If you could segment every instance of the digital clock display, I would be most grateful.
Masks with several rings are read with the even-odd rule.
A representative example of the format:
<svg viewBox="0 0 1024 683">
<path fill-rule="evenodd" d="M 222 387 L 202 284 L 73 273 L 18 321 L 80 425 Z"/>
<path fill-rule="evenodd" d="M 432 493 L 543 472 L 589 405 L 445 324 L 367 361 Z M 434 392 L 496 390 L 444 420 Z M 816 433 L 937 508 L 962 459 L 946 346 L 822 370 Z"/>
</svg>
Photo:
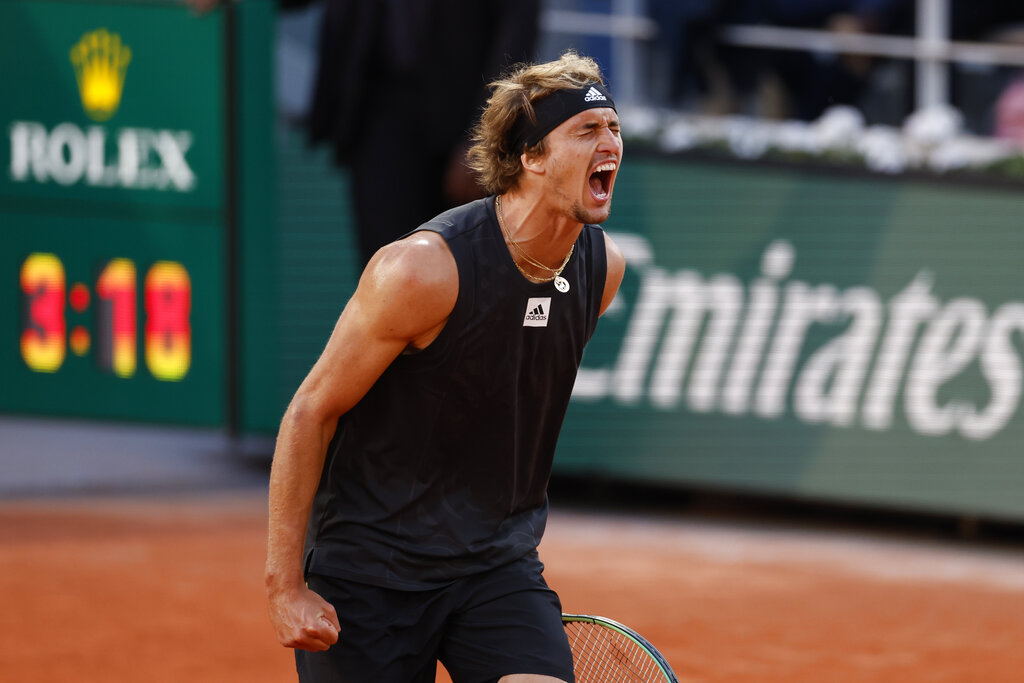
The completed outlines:
<svg viewBox="0 0 1024 683">
<path fill-rule="evenodd" d="M 68 284 L 62 259 L 51 253 L 31 253 L 22 264 L 20 278 L 22 305 L 21 355 L 28 368 L 36 372 L 57 373 L 67 360 L 68 349 L 73 356 L 85 357 L 91 353 L 98 369 L 122 378 L 132 378 L 138 370 L 138 281 L 136 264 L 128 258 L 114 258 L 102 264 L 92 288 L 82 281 Z M 156 380 L 179 381 L 188 374 L 191 357 L 191 285 L 187 270 L 179 262 L 159 261 L 148 267 L 142 283 L 144 356 L 146 369 Z M 90 326 L 87 316 L 91 306 L 94 310 Z"/>
<path fill-rule="evenodd" d="M 225 288 L 223 235 L 214 223 L 201 220 L 159 221 L 144 214 L 119 218 L 83 215 L 69 221 L 64 215 L 6 213 L 0 209 L 4 246 L 0 253 L 0 412 L 212 426 L 224 425 L 227 413 L 226 326 L 229 319 Z"/>
</svg>

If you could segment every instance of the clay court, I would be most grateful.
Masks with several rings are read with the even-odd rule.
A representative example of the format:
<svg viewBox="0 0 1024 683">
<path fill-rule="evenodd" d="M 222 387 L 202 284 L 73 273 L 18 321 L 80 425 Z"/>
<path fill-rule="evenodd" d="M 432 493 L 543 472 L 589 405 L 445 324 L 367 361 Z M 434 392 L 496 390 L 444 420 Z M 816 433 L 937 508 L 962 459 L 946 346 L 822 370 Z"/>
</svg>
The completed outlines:
<svg viewBox="0 0 1024 683">
<path fill-rule="evenodd" d="M 549 582 L 561 593 L 566 611 L 603 614 L 635 627 L 664 652 L 681 681 L 901 681 L 1018 681 L 1024 665 L 1024 551 L 960 541 L 809 528 L 800 525 L 702 518 L 680 513 L 596 513 L 588 508 L 555 506 L 541 551 Z M 276 644 L 266 617 L 261 589 L 265 516 L 265 490 L 253 486 L 241 491 L 138 495 L 8 498 L 0 503 L 0 634 L 0 679 L 22 683 L 43 682 L 272 682 L 294 680 L 291 654 Z"/>
</svg>

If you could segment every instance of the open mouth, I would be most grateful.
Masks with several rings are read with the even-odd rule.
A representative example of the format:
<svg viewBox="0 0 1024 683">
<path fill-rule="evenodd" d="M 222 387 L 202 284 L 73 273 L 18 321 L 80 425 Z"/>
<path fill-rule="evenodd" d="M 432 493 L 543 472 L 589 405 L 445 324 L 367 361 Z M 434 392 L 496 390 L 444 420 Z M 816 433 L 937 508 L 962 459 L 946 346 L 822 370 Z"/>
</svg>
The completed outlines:
<svg viewBox="0 0 1024 683">
<path fill-rule="evenodd" d="M 617 166 L 616 162 L 608 161 L 596 167 L 589 177 L 589 184 L 591 192 L 595 199 L 600 200 L 605 200 L 609 197 L 612 178 Z"/>
</svg>

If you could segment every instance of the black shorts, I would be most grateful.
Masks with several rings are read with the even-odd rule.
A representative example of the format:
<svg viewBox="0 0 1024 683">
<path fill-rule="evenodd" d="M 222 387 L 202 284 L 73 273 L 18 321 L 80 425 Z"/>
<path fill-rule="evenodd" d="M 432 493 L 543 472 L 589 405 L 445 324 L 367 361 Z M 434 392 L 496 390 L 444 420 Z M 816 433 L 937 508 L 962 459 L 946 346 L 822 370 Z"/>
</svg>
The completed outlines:
<svg viewBox="0 0 1024 683">
<path fill-rule="evenodd" d="M 408 591 L 385 588 L 314 574 L 307 576 L 308 587 L 336 606 L 341 626 L 340 641 L 324 653 L 295 651 L 299 680 L 306 683 L 434 683 L 437 659 L 443 663 L 455 683 L 490 683 L 507 674 L 542 674 L 573 682 L 572 656 L 561 621 L 561 604 L 556 594 L 545 584 L 539 559 L 533 554 L 504 567 L 464 578 L 442 588 L 422 591 Z"/>
</svg>

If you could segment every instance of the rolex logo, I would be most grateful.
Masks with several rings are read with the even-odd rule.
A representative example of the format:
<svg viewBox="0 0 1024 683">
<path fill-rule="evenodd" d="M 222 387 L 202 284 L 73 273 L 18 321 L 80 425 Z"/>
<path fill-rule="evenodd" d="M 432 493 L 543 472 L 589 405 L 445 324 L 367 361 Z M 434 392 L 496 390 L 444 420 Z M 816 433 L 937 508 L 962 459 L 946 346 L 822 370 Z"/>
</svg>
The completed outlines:
<svg viewBox="0 0 1024 683">
<path fill-rule="evenodd" d="M 131 49 L 123 44 L 119 35 L 101 28 L 85 34 L 70 50 L 70 59 L 75 71 L 83 109 L 90 118 L 97 121 L 105 121 L 113 116 L 120 104 L 126 69 L 131 60 Z"/>
</svg>

